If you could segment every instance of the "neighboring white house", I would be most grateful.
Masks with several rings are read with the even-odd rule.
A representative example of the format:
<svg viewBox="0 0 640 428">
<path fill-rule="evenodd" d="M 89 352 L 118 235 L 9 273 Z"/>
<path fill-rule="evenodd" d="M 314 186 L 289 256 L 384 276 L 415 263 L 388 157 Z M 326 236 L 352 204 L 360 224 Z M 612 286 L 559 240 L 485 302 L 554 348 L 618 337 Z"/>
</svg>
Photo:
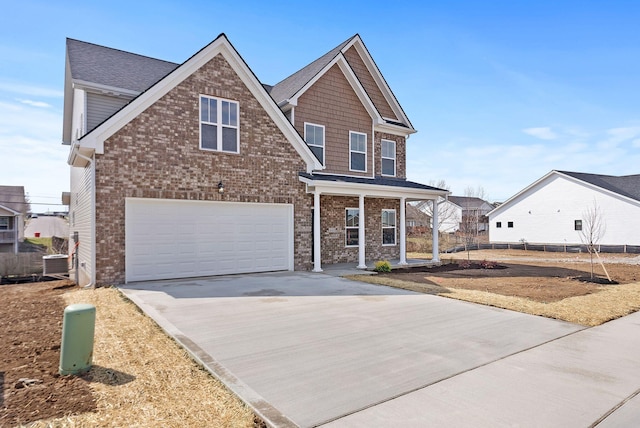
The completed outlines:
<svg viewBox="0 0 640 428">
<path fill-rule="evenodd" d="M 616 176 L 560 171 L 553 170 L 509 199 L 497 208 L 488 213 L 490 225 L 490 243 L 517 243 L 523 240 L 529 243 L 548 244 L 581 244 L 580 232 L 586 210 L 595 205 L 601 210 L 606 231 L 599 243 L 605 245 L 640 245 L 640 175 Z"/>
<path fill-rule="evenodd" d="M 0 186 L 0 252 L 5 252 L 18 253 L 19 247 L 19 243 L 23 241 L 24 237 L 24 224 L 25 220 L 24 216 L 27 210 L 26 207 L 25 195 L 23 186 Z"/>
<path fill-rule="evenodd" d="M 448 199 L 443 198 L 439 198 L 438 203 L 438 208 L 439 232 L 444 233 L 453 233 L 458 230 L 462 217 L 462 207 L 452 202 Z M 430 218 L 433 218 L 433 210 L 432 201 L 421 201 L 415 204 L 416 207 Z M 428 226 L 432 227 L 431 222 Z"/>
</svg>

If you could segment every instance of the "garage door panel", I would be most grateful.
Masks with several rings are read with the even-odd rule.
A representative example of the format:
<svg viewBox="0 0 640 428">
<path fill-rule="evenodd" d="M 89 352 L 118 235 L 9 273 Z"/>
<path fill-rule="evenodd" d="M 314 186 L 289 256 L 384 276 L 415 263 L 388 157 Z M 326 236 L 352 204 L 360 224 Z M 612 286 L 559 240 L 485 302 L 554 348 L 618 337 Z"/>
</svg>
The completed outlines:
<svg viewBox="0 0 640 428">
<path fill-rule="evenodd" d="M 289 204 L 265 204 L 189 201 L 127 198 L 125 218 L 126 264 L 126 281 L 131 281 L 254 272 L 293 269 L 293 207 Z"/>
</svg>

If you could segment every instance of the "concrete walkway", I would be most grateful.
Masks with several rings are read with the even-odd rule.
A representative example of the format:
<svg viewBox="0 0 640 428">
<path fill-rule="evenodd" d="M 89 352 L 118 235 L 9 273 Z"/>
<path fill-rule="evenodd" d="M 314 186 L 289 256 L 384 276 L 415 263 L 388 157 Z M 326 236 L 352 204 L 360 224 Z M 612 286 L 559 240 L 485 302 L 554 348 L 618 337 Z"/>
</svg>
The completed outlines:
<svg viewBox="0 0 640 428">
<path fill-rule="evenodd" d="M 286 272 L 128 284 L 121 288 L 126 295 L 271 424 L 278 426 L 474 426 L 589 426 L 636 392 L 640 384 L 640 364 L 636 363 L 640 351 L 639 316 L 634 315 L 590 330 L 568 323 L 438 297 L 350 281 L 329 275 L 299 272 Z M 617 426 L 640 415 L 639 399 L 631 399 L 600 426 Z"/>
</svg>

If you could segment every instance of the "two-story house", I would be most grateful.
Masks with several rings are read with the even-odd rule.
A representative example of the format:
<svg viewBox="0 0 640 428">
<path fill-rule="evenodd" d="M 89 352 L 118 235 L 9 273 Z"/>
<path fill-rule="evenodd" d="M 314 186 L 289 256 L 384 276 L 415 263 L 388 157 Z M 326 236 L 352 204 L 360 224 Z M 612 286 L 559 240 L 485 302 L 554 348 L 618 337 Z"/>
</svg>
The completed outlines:
<svg viewBox="0 0 640 428">
<path fill-rule="evenodd" d="M 27 211 L 27 205 L 23 186 L 0 186 L 0 252 L 5 252 L 18 253 L 19 249 L 19 243 L 23 241 L 24 237 L 24 231 L 25 215 Z"/>
<path fill-rule="evenodd" d="M 145 280 L 281 270 L 322 270 L 322 265 L 348 262 L 365 269 L 367 261 L 394 259 L 406 264 L 405 206 L 408 201 L 435 200 L 448 191 L 406 180 L 406 139 L 415 131 L 360 38 L 357 34 L 275 86 L 263 85 L 223 34 L 180 65 L 79 41 L 67 39 L 63 142 L 70 145 L 71 184 L 70 229 L 80 284 L 106 284 Z"/>
</svg>

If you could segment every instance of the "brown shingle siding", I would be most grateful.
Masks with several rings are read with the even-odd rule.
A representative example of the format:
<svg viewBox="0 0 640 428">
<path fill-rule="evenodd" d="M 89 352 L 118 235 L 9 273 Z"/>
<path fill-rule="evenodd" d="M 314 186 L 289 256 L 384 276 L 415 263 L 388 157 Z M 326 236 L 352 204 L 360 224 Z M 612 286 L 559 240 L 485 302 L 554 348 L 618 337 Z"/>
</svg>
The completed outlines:
<svg viewBox="0 0 640 428">
<path fill-rule="evenodd" d="M 355 47 L 352 47 L 343 54 L 370 98 L 381 115 L 386 118 L 398 120 L 398 119 L 386 100 L 359 54 L 358 53 Z"/>
<path fill-rule="evenodd" d="M 335 65 L 298 99 L 298 105 L 295 109 L 295 128 L 304 136 L 304 123 L 308 122 L 325 126 L 325 172 L 329 173 L 368 176 L 372 176 L 372 120 L 368 113 L 337 65 Z M 349 131 L 361 132 L 367 134 L 367 173 L 360 173 L 349 170 Z"/>
</svg>

